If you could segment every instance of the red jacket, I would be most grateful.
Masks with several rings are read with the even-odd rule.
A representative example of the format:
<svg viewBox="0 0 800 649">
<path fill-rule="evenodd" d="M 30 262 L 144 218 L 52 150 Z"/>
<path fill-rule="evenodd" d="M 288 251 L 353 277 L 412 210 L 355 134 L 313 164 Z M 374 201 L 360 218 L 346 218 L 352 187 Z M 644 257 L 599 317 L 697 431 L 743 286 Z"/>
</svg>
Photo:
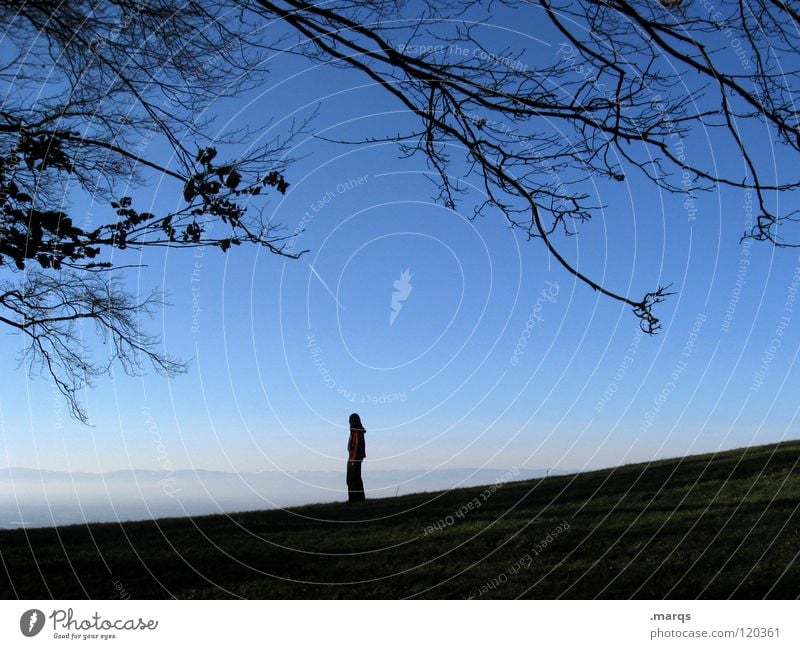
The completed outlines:
<svg viewBox="0 0 800 649">
<path fill-rule="evenodd" d="M 362 460 L 366 457 L 365 448 L 365 437 L 366 430 L 362 428 L 351 428 L 347 447 L 349 455 L 349 460 Z"/>
</svg>

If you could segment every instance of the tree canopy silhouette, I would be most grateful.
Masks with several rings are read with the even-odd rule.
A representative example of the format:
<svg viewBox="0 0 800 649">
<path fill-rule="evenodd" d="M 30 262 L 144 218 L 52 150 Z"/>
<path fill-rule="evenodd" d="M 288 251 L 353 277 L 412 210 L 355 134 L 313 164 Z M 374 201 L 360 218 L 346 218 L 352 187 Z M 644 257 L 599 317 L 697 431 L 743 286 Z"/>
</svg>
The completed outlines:
<svg viewBox="0 0 800 649">
<path fill-rule="evenodd" d="M 224 138 L 212 134 L 205 108 L 219 97 L 237 97 L 265 81 L 264 56 L 278 52 L 348 70 L 381 88 L 406 114 L 403 133 L 387 120 L 381 139 L 398 143 L 401 154 L 422 156 L 430 167 L 441 203 L 454 208 L 463 198 L 467 180 L 477 180 L 487 197 L 470 215 L 500 214 L 510 226 L 541 242 L 563 268 L 591 288 L 630 307 L 648 334 L 660 328 L 654 308 L 669 295 L 667 286 L 642 287 L 640 295 L 627 295 L 572 264 L 559 250 L 564 236 L 576 235 L 602 206 L 593 204 L 585 185 L 595 177 L 622 182 L 643 179 L 654 188 L 690 196 L 724 186 L 756 193 L 758 214 L 743 236 L 781 246 L 798 246 L 786 230 L 798 212 L 777 210 L 775 196 L 798 188 L 797 166 L 775 171 L 760 153 L 766 128 L 773 142 L 795 155 L 800 149 L 800 130 L 793 101 L 798 87 L 798 10 L 780 0 L 718 0 L 716 4 L 673 0 L 638 2 L 626 0 L 470 0 L 466 1 L 338 0 L 317 4 L 300 0 L 159 0 L 78 2 L 0 2 L 5 32 L 0 76 L 5 98 L 0 109 L 0 271 L 8 276 L 0 291 L 0 321 L 28 336 L 29 361 L 54 379 L 78 419 L 87 420 L 75 396 L 82 386 L 111 366 L 88 362 L 73 324 L 87 318 L 114 341 L 111 357 L 132 373 L 148 362 L 168 375 L 186 367 L 158 351 L 158 340 L 140 332 L 134 316 L 161 301 L 157 293 L 141 301 L 125 293 L 111 275 L 113 250 L 213 245 L 224 251 L 243 244 L 259 245 L 280 256 L 299 257 L 284 230 L 264 213 L 263 197 L 288 190 L 289 143 L 310 125 L 305 121 L 257 147 L 240 146 L 259 137 L 245 126 Z M 533 55 L 496 45 L 483 27 L 501 13 L 548 42 Z M 137 193 L 157 176 L 172 181 L 180 206 L 164 214 L 144 210 Z M 728 172 L 683 143 L 697 133 L 741 156 L 741 168 Z M 81 191 L 104 210 L 98 222 L 74 211 L 67 199 L 71 191 Z M 244 151 L 229 160 L 221 151 Z"/>
<path fill-rule="evenodd" d="M 118 361 L 128 373 L 138 373 L 148 364 L 168 376 L 185 370 L 185 365 L 159 350 L 159 340 L 141 331 L 137 320 L 163 301 L 158 291 L 142 299 L 127 293 L 113 271 L 112 250 L 166 247 L 216 246 L 224 251 L 243 244 L 262 245 L 275 254 L 296 258 L 303 252 L 290 250 L 281 228 L 263 215 L 259 197 L 286 190 L 287 144 L 303 125 L 256 147 L 251 146 L 237 159 L 221 160 L 220 151 L 253 141 L 254 135 L 244 128 L 224 138 L 210 135 L 211 118 L 202 117 L 208 104 L 224 96 L 236 96 L 263 80 L 263 75 L 225 26 L 223 17 L 199 3 L 148 1 L 140 2 L 0 2 L 0 15 L 7 28 L 3 41 L 3 63 L 0 73 L 4 99 L 0 113 L 0 271 L 7 277 L 0 287 L 0 322 L 25 335 L 27 343 L 21 362 L 50 376 L 69 403 L 71 414 L 85 423 L 87 414 L 77 399 L 80 390 Z M 148 212 L 135 196 L 155 178 L 171 182 L 180 205 L 167 213 Z M 108 362 L 93 362 L 78 329 L 80 321 L 93 321 L 100 336 L 111 342 Z M 77 213 L 68 200 L 79 191 L 97 214 Z"/>
</svg>

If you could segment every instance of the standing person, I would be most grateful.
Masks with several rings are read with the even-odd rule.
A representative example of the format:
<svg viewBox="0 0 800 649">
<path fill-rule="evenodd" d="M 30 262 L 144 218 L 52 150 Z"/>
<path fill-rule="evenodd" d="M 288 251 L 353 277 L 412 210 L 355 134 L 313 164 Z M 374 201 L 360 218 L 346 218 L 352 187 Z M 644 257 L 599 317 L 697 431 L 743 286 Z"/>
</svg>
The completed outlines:
<svg viewBox="0 0 800 649">
<path fill-rule="evenodd" d="M 349 418 L 350 432 L 348 443 L 347 483 L 349 495 L 349 502 L 360 502 L 365 500 L 364 486 L 361 475 L 362 462 L 366 456 L 365 451 L 365 435 L 366 431 L 363 426 L 360 417 L 357 413 L 352 413 Z"/>
</svg>

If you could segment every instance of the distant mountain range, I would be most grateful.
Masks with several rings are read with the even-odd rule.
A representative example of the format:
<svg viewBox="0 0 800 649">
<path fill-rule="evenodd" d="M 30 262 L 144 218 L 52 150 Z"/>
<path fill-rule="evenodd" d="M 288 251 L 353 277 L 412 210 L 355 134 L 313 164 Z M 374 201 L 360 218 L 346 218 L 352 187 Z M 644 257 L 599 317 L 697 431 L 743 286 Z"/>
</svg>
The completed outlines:
<svg viewBox="0 0 800 649">
<path fill-rule="evenodd" d="M 0 528 L 35 527 L 92 522 L 150 519 L 168 516 L 191 516 L 347 500 L 344 471 L 324 471 L 304 470 L 292 472 L 268 471 L 239 473 L 198 469 L 169 471 L 131 469 L 98 473 L 53 471 L 15 467 L 0 468 Z M 434 491 L 502 482 L 526 480 L 570 473 L 562 470 L 448 468 L 431 470 L 365 470 L 364 477 L 368 497 L 387 497 L 415 492 Z"/>
</svg>

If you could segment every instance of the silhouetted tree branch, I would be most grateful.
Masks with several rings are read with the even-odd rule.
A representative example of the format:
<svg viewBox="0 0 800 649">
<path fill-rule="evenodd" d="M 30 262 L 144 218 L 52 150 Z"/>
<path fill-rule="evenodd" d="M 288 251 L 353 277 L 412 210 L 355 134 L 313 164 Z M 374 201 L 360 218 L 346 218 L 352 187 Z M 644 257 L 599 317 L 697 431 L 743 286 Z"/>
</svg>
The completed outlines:
<svg viewBox="0 0 800 649">
<path fill-rule="evenodd" d="M 474 215 L 497 209 L 511 225 L 543 243 L 564 268 L 593 289 L 631 306 L 648 334 L 660 328 L 654 309 L 669 293 L 661 286 L 639 299 L 624 295 L 592 279 L 560 254 L 557 233 L 571 235 L 598 210 L 582 188 L 595 179 L 636 181 L 636 173 L 657 189 L 692 195 L 724 185 L 756 192 L 760 213 L 745 236 L 783 246 L 799 245 L 781 236 L 778 228 L 796 219 L 797 211 L 775 212 L 768 195 L 798 188 L 797 166 L 787 172 L 788 180 L 769 180 L 769 167 L 755 152 L 763 143 L 763 132 L 754 138 L 743 131 L 755 124 L 767 124 L 777 143 L 798 152 L 800 135 L 794 102 L 798 88 L 798 12 L 785 2 L 722 0 L 710 11 L 701 3 L 674 1 L 660 3 L 617 0 L 514 0 L 422 3 L 387 1 L 310 3 L 303 0 L 244 0 L 239 5 L 270 19 L 278 17 L 295 32 L 282 41 L 283 48 L 313 60 L 357 70 L 387 91 L 418 120 L 419 127 L 401 136 L 383 138 L 401 143 L 405 153 L 424 155 L 438 179 L 440 201 L 453 207 L 462 187 L 451 178 L 475 175 L 488 197 Z M 481 25 L 500 9 L 513 11 L 527 30 L 553 38 L 558 47 L 537 51 L 533 67 L 521 64 L 520 53 L 485 44 Z M 685 142 L 702 131 L 717 145 L 726 142 L 741 154 L 741 171 L 721 171 Z M 467 164 L 465 175 L 452 158 L 459 151 Z"/>
<path fill-rule="evenodd" d="M 56 275 L 31 270 L 20 283 L 6 282 L 0 285 L 0 322 L 21 332 L 27 339 L 26 351 L 20 360 L 30 371 L 38 370 L 42 374 L 50 377 L 66 399 L 72 415 L 86 424 L 88 416 L 79 401 L 79 393 L 85 387 L 91 385 L 95 377 L 111 372 L 114 363 L 119 364 L 128 375 L 137 375 L 148 365 L 166 376 L 173 376 L 186 370 L 186 364 L 158 351 L 159 339 L 141 332 L 140 325 L 141 316 L 149 316 L 163 303 L 160 292 L 154 292 L 143 299 L 136 298 L 121 287 L 118 281 L 104 273 L 77 273 L 69 270 Z M 106 359 L 92 360 L 93 354 L 85 343 L 83 321 L 93 326 L 107 349 Z"/>
<path fill-rule="evenodd" d="M 66 3 L 0 1 L 0 17 L 5 28 L 0 76 L 4 102 L 0 107 L 0 272 L 9 277 L 3 285 L 0 322 L 26 336 L 27 362 L 52 378 L 77 419 L 87 422 L 87 414 L 78 401 L 78 392 L 116 361 L 127 372 L 139 372 L 147 363 L 169 376 L 186 367 L 158 350 L 158 340 L 138 331 L 138 319 L 159 303 L 156 293 L 143 299 L 127 294 L 116 279 L 102 276 L 112 268 L 111 251 L 129 249 L 210 246 L 224 250 L 250 243 L 291 259 L 304 253 L 286 245 L 289 239 L 264 211 L 264 197 L 286 192 L 287 145 L 306 125 L 294 123 L 280 136 L 253 146 L 256 135 L 245 129 L 212 135 L 208 106 L 221 98 L 238 96 L 265 80 L 260 64 L 242 44 L 246 31 L 229 8 L 162 0 L 92 2 L 80 0 Z M 176 209 L 158 213 L 143 202 L 139 191 L 156 180 L 174 193 Z M 107 343 L 108 362 L 93 362 L 76 325 L 90 320 Z M 74 193 L 93 205 L 93 215 L 76 211 L 70 200 Z"/>
<path fill-rule="evenodd" d="M 98 268 L 104 250 L 147 247 L 212 245 L 225 250 L 245 242 L 263 246 L 274 253 L 294 258 L 302 254 L 288 249 L 281 227 L 262 217 L 257 198 L 272 191 L 285 192 L 286 145 L 305 125 L 294 125 L 284 136 L 245 150 L 238 158 L 221 161 L 221 150 L 249 143 L 253 135 L 245 130 L 211 138 L 205 108 L 222 97 L 238 95 L 263 80 L 263 71 L 243 51 L 237 35 L 226 27 L 236 21 L 196 4 L 149 0 L 142 2 L 0 3 L 0 14 L 9 25 L 5 46 L 19 55 L 0 74 L 6 90 L 0 117 L 0 261 L 22 270 L 30 260 L 45 268 Z M 138 207 L 127 193 L 151 179 L 154 172 L 168 179 L 185 204 L 169 213 L 154 214 Z M 98 226 L 64 209 L 64 197 L 75 184 L 109 207 Z M 223 223 L 211 237 L 210 224 Z"/>
</svg>

